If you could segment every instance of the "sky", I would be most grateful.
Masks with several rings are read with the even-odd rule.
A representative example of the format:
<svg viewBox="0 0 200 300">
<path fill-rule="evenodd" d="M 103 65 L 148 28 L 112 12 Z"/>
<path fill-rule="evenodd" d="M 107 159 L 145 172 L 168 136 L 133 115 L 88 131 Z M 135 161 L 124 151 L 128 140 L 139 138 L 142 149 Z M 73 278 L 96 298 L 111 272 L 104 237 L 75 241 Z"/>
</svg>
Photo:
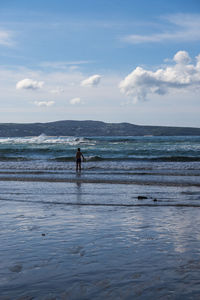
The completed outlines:
<svg viewBox="0 0 200 300">
<path fill-rule="evenodd" d="M 0 0 L 0 123 L 19 123 L 48 122 L 60 120 L 96 120 L 115 123 L 126 122 L 141 125 L 154 125 L 200 127 L 200 0 L 194 0 L 72 0 Z"/>
</svg>

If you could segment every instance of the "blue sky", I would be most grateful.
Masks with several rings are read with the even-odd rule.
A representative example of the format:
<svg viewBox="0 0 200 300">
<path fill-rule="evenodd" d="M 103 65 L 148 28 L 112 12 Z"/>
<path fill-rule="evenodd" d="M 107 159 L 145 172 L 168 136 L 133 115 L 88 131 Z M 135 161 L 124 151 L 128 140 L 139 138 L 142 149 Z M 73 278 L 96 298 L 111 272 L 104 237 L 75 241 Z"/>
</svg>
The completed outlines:
<svg viewBox="0 0 200 300">
<path fill-rule="evenodd" d="M 166 1 L 162 0 L 111 0 L 87 0 L 27 1 L 1 0 L 0 5 L 0 122 L 43 122 L 68 119 L 81 120 L 100 120 L 108 122 L 129 122 L 137 124 L 156 125 L 191 126 L 200 127 L 200 47 L 200 0 L 170 0 Z"/>
</svg>

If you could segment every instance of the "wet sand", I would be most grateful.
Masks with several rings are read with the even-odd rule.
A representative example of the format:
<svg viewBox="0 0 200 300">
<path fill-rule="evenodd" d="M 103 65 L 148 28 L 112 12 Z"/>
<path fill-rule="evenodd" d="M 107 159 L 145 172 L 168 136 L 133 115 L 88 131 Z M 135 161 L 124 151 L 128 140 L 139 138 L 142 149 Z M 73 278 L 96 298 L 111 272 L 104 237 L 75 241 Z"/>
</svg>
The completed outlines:
<svg viewBox="0 0 200 300">
<path fill-rule="evenodd" d="M 198 187 L 153 185 L 122 184 L 74 182 L 22 181 L 0 181 L 0 208 L 1 212 L 0 241 L 0 299 L 121 299 L 199 299 L 200 291 L 200 230 L 200 192 Z M 144 195 L 144 199 L 137 198 Z"/>
</svg>

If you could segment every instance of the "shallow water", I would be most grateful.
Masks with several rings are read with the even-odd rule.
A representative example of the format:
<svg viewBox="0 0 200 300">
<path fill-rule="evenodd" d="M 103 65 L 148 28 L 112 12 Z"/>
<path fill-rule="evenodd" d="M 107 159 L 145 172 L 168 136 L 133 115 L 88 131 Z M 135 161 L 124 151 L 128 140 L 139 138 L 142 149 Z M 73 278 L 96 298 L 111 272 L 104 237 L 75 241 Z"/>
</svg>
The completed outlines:
<svg viewBox="0 0 200 300">
<path fill-rule="evenodd" d="M 200 209 L 194 206 L 200 202 L 200 192 L 198 187 L 156 186 L 125 184 L 106 184 L 51 182 L 34 182 L 0 181 L 0 203 L 1 215 L 0 238 L 1 242 L 0 251 L 1 262 L 0 267 L 0 299 L 129 299 L 199 299 L 200 291 L 199 285 L 200 271 Z M 138 195 L 146 195 L 147 199 L 139 200 Z M 152 201 L 156 198 L 157 202 Z"/>
<path fill-rule="evenodd" d="M 29 180 L 70 181 L 77 182 L 76 174 L 74 174 L 75 164 L 75 155 L 77 147 L 81 147 L 87 162 L 82 164 L 83 171 L 81 179 L 82 182 L 95 182 L 134 183 L 178 185 L 196 186 L 200 186 L 200 137 L 112 137 L 50 137 L 43 135 L 37 137 L 13 138 L 0 138 L 0 180 Z"/>
</svg>

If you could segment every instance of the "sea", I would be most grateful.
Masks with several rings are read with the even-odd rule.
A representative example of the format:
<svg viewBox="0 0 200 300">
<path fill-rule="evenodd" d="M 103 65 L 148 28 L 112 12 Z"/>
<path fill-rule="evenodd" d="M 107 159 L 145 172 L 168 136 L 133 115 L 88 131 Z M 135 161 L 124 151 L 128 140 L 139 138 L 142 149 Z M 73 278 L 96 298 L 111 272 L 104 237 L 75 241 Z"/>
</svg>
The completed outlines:
<svg viewBox="0 0 200 300">
<path fill-rule="evenodd" d="M 0 137 L 0 268 L 0 300 L 39 299 L 37 300 L 90 299 L 199 299 L 200 293 L 200 136 L 111 136 L 92 137 L 50 136 L 42 135 L 35 137 Z M 81 172 L 76 172 L 76 163 L 75 159 L 77 148 L 81 148 L 84 158 Z"/>
<path fill-rule="evenodd" d="M 43 134 L 37 137 L 11 138 L 0 138 L 0 178 L 11 178 L 27 180 L 40 180 L 38 179 L 65 181 L 77 181 L 77 174 L 74 172 L 75 168 L 75 157 L 78 146 L 84 155 L 85 161 L 82 165 L 82 172 L 80 180 L 89 182 L 91 181 L 121 183 L 149 183 L 196 186 L 200 186 L 200 137 L 194 136 L 170 137 L 156 137 L 152 136 L 136 137 L 50 137 Z"/>
</svg>

